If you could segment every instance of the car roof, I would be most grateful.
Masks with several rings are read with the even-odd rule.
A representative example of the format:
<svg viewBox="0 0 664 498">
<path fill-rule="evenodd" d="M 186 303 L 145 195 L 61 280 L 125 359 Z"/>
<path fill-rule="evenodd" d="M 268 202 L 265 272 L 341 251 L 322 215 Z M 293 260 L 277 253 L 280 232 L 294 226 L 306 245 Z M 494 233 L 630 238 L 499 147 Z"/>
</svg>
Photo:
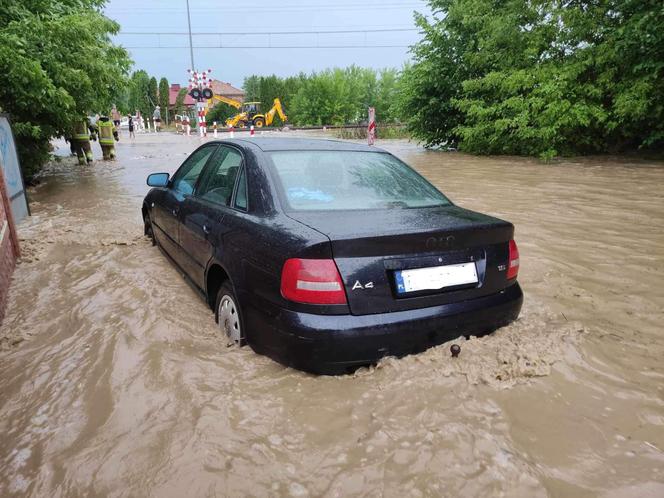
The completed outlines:
<svg viewBox="0 0 664 498">
<path fill-rule="evenodd" d="M 372 146 L 345 141 L 325 139 L 301 138 L 283 138 L 261 137 L 253 138 L 240 138 L 224 140 L 227 143 L 235 143 L 239 145 L 251 144 L 266 152 L 271 151 L 289 151 L 310 150 L 343 151 L 386 152 L 382 149 Z"/>
</svg>

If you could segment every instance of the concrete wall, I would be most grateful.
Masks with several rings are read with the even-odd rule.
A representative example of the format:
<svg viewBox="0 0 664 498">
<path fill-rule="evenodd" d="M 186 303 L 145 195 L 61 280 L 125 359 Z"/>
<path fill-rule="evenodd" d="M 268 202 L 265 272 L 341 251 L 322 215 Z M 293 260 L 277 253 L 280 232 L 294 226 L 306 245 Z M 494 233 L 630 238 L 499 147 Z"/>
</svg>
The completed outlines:
<svg viewBox="0 0 664 498">
<path fill-rule="evenodd" d="M 0 168 L 0 321 L 1 323 L 5 313 L 11 277 L 19 254 L 19 246 L 14 221 L 11 212 L 11 205 L 8 196 L 3 173 Z"/>
</svg>

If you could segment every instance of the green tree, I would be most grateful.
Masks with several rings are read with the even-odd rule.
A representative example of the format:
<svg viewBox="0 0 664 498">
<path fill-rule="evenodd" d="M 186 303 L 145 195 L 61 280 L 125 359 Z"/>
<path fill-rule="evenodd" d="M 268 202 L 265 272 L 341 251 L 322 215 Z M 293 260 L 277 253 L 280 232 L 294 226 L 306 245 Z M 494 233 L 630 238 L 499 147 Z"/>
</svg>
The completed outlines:
<svg viewBox="0 0 664 498">
<path fill-rule="evenodd" d="M 352 66 L 345 68 L 335 68 L 308 75 L 303 73 L 287 78 L 281 78 L 274 75 L 268 76 L 253 75 L 245 79 L 243 87 L 246 93 L 246 101 L 261 101 L 267 111 L 276 97 L 280 97 L 289 122 L 299 125 L 324 125 L 354 123 L 366 121 L 368 107 L 376 107 L 378 119 L 383 122 L 391 122 L 395 120 L 394 103 L 397 91 L 398 72 L 392 68 L 379 71 Z"/>
<path fill-rule="evenodd" d="M 655 0 L 621 0 L 562 2 L 555 0 L 539 0 L 535 2 L 484 0 L 429 0 L 434 15 L 431 21 L 417 15 L 417 22 L 425 36 L 413 49 L 413 64 L 402 71 L 396 109 L 416 136 L 430 145 L 458 142 L 462 149 L 475 153 L 528 154 L 548 158 L 556 155 L 630 150 L 643 147 L 660 148 L 664 145 L 664 8 Z"/>
<path fill-rule="evenodd" d="M 117 108 L 121 114 L 125 115 L 130 113 L 131 109 L 129 103 L 129 85 L 127 81 L 127 84 L 120 89 L 117 93 L 115 97 L 115 103 Z"/>
<path fill-rule="evenodd" d="M 260 101 L 260 77 L 256 75 L 251 75 L 253 76 L 246 77 L 243 84 L 243 89 L 245 93 L 245 101 Z"/>
<path fill-rule="evenodd" d="M 468 74 L 468 67 L 461 62 L 461 55 L 456 51 L 454 42 L 446 31 L 445 19 L 436 18 L 431 22 L 421 15 L 415 14 L 415 22 L 424 34 L 422 41 L 411 48 L 414 64 L 405 66 L 401 71 L 397 85 L 397 98 L 392 109 L 408 127 L 414 137 L 424 141 L 426 146 L 444 144 L 454 145 L 458 140 L 457 126 L 463 122 L 463 114 L 454 106 L 454 100 L 460 96 L 461 84 Z M 439 12 L 444 8 L 438 2 L 429 4 Z M 465 40 L 472 40 L 468 33 L 458 34 Z M 457 41 L 461 46 L 464 42 Z"/>
<path fill-rule="evenodd" d="M 245 79 L 243 86 L 245 93 L 245 101 L 249 102 L 254 101 L 261 102 L 263 112 L 267 112 L 271 107 L 275 98 L 279 98 L 282 102 L 284 109 L 287 109 L 290 98 L 294 93 L 294 87 L 295 79 L 288 78 L 284 79 L 275 75 L 265 76 L 253 75 Z M 276 122 L 279 123 L 280 117 L 276 116 Z"/>
<path fill-rule="evenodd" d="M 186 96 L 189 90 L 185 87 L 180 89 L 176 98 L 175 105 L 175 114 L 182 115 L 185 113 L 185 107 L 184 103 Z"/>
<path fill-rule="evenodd" d="M 0 110 L 10 116 L 24 174 L 28 180 L 37 173 L 49 156 L 49 139 L 69 133 L 75 122 L 92 112 L 107 112 L 120 93 L 131 61 L 125 50 L 112 44 L 110 36 L 118 32 L 119 26 L 101 14 L 105 0 L 3 0 L 0 5 Z"/>
<path fill-rule="evenodd" d="M 373 70 L 351 66 L 345 69 L 339 68 L 329 69 L 318 73 L 314 73 L 302 80 L 297 93 L 293 96 L 289 109 L 289 116 L 295 124 L 308 125 L 337 125 L 360 122 L 366 120 L 368 107 L 377 105 L 378 84 L 377 73 Z"/>
<path fill-rule="evenodd" d="M 163 76 L 159 82 L 159 92 L 158 96 L 162 119 L 168 126 L 170 117 L 169 114 L 169 84 L 168 80 Z"/>
<path fill-rule="evenodd" d="M 158 90 L 158 85 L 157 81 L 155 77 L 150 77 L 148 87 L 149 117 L 151 118 L 156 106 L 159 105 Z"/>
<path fill-rule="evenodd" d="M 142 70 L 139 70 L 132 73 L 129 83 L 129 102 L 130 110 L 133 114 L 136 110 L 140 111 L 143 117 L 151 116 L 149 92 L 150 92 L 150 78 L 146 71 Z"/>
<path fill-rule="evenodd" d="M 284 93 L 281 98 L 285 113 L 288 115 L 294 95 L 296 95 L 303 83 L 307 78 L 306 73 L 300 73 L 296 76 L 293 76 L 285 78 L 283 86 L 284 88 Z"/>
<path fill-rule="evenodd" d="M 376 110 L 377 120 L 382 123 L 390 123 L 396 121 L 395 104 L 397 100 L 398 88 L 397 89 L 398 77 L 398 73 L 396 69 L 383 69 L 379 74 L 377 85 L 376 93 L 373 101 L 373 105 Z"/>
</svg>

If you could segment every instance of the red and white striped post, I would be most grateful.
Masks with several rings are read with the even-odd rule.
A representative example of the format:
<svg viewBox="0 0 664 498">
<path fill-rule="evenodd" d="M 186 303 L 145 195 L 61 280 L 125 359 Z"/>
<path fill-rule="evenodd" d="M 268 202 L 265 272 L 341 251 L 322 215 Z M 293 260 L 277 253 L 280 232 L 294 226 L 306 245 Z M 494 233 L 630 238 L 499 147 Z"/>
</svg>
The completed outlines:
<svg viewBox="0 0 664 498">
<path fill-rule="evenodd" d="M 374 145 L 375 141 L 375 133 L 376 129 L 375 116 L 375 108 L 369 106 L 368 113 L 368 126 L 367 131 L 368 145 Z"/>
<path fill-rule="evenodd" d="M 251 125 L 250 128 L 250 136 L 254 137 L 255 133 L 254 125 Z"/>
<path fill-rule="evenodd" d="M 201 138 L 207 136 L 207 131 L 205 114 L 205 110 L 201 102 L 197 104 L 198 110 L 198 118 L 199 134 Z"/>
<path fill-rule="evenodd" d="M 229 134 L 229 138 L 234 138 L 234 127 L 232 125 L 228 125 Z"/>
</svg>

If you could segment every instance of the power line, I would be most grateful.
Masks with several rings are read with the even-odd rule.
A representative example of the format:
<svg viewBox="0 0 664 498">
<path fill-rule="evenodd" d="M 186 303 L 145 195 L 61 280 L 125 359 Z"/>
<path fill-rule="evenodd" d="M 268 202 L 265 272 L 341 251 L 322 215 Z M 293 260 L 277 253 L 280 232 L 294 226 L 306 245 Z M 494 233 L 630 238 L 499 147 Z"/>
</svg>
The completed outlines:
<svg viewBox="0 0 664 498">
<path fill-rule="evenodd" d="M 207 46 L 194 46 L 193 49 L 342 49 L 397 48 L 409 48 L 411 45 L 280 45 L 276 46 L 272 45 L 235 46 L 209 45 Z M 123 48 L 132 50 L 141 49 L 189 49 L 189 46 L 123 46 Z"/>
<path fill-rule="evenodd" d="M 369 29 L 413 29 L 413 25 L 377 24 L 361 24 L 339 25 L 338 23 L 330 25 L 313 25 L 309 24 L 305 26 L 299 25 L 284 25 L 280 23 L 281 27 L 288 30 L 301 30 L 308 29 L 314 32 L 330 29 L 334 30 L 341 29 L 348 29 L 362 31 Z M 138 30 L 176 29 L 182 28 L 182 23 L 178 23 L 174 25 L 167 25 L 160 23 L 157 25 L 133 25 L 125 29 Z M 200 26 L 197 28 L 205 30 L 220 29 L 218 24 L 214 26 Z M 228 28 L 231 29 L 238 26 L 236 23 Z M 255 32 L 253 33 L 260 34 L 265 32 Z M 127 22 L 122 25 L 127 27 Z M 147 31 L 140 31 L 141 34 Z"/>
<path fill-rule="evenodd" d="M 273 0 L 267 0 L 267 5 L 261 6 L 254 0 L 251 7 L 252 10 L 261 10 L 264 8 L 270 8 L 279 10 L 285 8 L 311 8 L 315 9 L 321 7 L 353 7 L 358 5 L 357 1 L 353 0 L 342 2 L 335 0 L 322 3 L 317 0 L 312 3 L 304 3 L 300 2 L 294 3 L 289 3 L 279 2 L 279 6 L 275 6 Z M 164 0 L 157 0 L 151 6 L 149 1 L 143 0 L 139 6 L 135 5 L 115 7 L 109 7 L 110 10 L 124 10 L 139 9 L 152 10 L 156 9 L 167 10 L 184 10 L 186 7 L 178 6 L 164 6 Z M 377 7 L 384 5 L 427 5 L 428 0 L 376 0 L 372 3 L 368 0 L 364 0 L 363 5 L 370 8 Z M 223 9 L 223 6 L 207 6 L 205 7 L 194 7 L 195 10 Z M 231 8 L 247 10 L 247 8 L 235 5 Z"/>
<path fill-rule="evenodd" d="M 419 28 L 385 28 L 383 29 L 354 29 L 332 30 L 287 31 L 259 32 L 254 31 L 250 32 L 192 32 L 192 33 L 180 31 L 181 32 L 163 32 L 131 31 L 121 31 L 118 35 L 188 35 L 195 36 L 218 35 L 283 35 L 306 34 L 338 34 L 361 33 L 374 33 L 397 32 L 408 32 L 419 31 Z"/>
<path fill-rule="evenodd" d="M 253 14 L 268 13 L 285 13 L 302 12 L 335 11 L 341 12 L 348 11 L 358 11 L 379 9 L 380 10 L 400 10 L 426 7 L 426 5 L 421 3 L 401 3 L 391 4 L 352 5 L 342 6 L 337 4 L 321 5 L 312 5 L 305 8 L 300 7 L 266 8 L 254 9 L 250 12 L 245 8 L 232 8 L 214 7 L 191 9 L 192 12 L 201 13 L 249 13 Z M 106 15 L 117 13 L 134 13 L 139 11 L 152 12 L 185 12 L 186 9 L 174 7 L 155 7 L 151 8 L 145 7 L 137 7 L 133 8 L 109 8 L 104 11 Z"/>
</svg>

